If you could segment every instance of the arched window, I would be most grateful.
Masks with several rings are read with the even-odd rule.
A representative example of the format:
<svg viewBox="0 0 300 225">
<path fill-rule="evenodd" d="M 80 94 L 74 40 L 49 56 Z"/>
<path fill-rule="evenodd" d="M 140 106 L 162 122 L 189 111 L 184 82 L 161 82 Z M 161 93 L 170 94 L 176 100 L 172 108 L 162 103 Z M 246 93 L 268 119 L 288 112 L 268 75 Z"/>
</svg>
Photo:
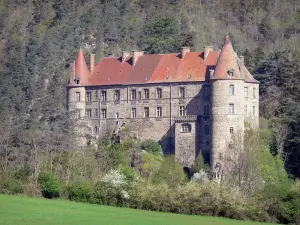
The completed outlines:
<svg viewBox="0 0 300 225">
<path fill-rule="evenodd" d="M 191 131 L 191 124 L 182 124 L 181 127 L 181 132 L 184 133 L 190 133 Z"/>
</svg>

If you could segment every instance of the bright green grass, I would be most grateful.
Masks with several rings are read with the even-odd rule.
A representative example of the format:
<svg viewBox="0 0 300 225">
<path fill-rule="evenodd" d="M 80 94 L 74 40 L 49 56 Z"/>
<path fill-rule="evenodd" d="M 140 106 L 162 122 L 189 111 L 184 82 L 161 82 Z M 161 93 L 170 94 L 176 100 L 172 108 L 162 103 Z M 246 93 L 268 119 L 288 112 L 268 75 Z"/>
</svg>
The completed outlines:
<svg viewBox="0 0 300 225">
<path fill-rule="evenodd" d="M 50 200 L 34 198 L 15 196 L 0 195 L 0 224 L 11 225 L 51 225 L 72 225 L 90 224 L 111 225 L 182 225 L 236 225 L 240 224 L 243 225 L 250 224 L 254 225 L 260 223 L 255 223 L 244 221 L 231 220 L 222 218 L 201 216 L 194 216 L 165 213 L 137 210 L 125 208 L 118 208 L 96 205 L 71 202 L 59 200 Z"/>
</svg>

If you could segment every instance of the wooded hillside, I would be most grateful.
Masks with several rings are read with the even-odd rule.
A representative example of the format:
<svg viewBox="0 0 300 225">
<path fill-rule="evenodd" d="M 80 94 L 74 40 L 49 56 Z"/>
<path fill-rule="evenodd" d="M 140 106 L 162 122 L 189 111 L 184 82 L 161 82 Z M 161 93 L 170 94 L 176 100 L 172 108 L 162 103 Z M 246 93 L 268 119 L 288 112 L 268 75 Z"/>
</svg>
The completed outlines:
<svg viewBox="0 0 300 225">
<path fill-rule="evenodd" d="M 71 129 L 68 129 L 71 124 L 66 115 L 66 86 L 69 75 L 68 71 L 69 63 L 74 60 L 79 47 L 96 54 L 96 61 L 108 54 L 119 54 L 124 50 L 140 49 L 149 53 L 162 52 L 177 52 L 181 46 L 190 46 L 194 50 L 202 51 L 205 45 L 213 45 L 220 49 L 226 32 L 230 35 L 233 45 L 239 55 L 244 55 L 246 65 L 261 83 L 261 115 L 269 120 L 268 124 L 274 132 L 273 153 L 281 155 L 289 172 L 294 175 L 300 177 L 300 26 L 300 0 L 225 0 L 75 0 L 0 0 L 0 103 L 0 156 L 1 170 L 7 170 L 8 166 L 34 161 L 35 153 L 40 149 L 58 151 L 72 148 Z"/>
</svg>

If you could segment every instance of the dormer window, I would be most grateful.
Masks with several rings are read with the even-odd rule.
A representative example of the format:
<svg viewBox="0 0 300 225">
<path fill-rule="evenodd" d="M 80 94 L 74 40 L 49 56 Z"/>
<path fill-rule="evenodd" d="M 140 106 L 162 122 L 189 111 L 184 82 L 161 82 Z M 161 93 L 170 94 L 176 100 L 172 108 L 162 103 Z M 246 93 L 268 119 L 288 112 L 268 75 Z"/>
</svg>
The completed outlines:
<svg viewBox="0 0 300 225">
<path fill-rule="evenodd" d="M 79 78 L 75 78 L 74 80 L 75 84 L 80 84 L 80 79 Z"/>
<path fill-rule="evenodd" d="M 234 75 L 233 71 L 234 72 L 233 70 L 228 70 L 227 74 L 228 72 L 228 76 L 233 77 Z"/>
</svg>

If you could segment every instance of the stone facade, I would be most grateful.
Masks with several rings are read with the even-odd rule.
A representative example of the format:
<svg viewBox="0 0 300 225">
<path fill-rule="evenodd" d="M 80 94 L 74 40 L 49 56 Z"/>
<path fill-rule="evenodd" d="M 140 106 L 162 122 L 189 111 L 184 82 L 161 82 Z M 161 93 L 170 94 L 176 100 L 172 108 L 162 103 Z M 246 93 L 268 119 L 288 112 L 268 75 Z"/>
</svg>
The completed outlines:
<svg viewBox="0 0 300 225">
<path fill-rule="evenodd" d="M 169 75 L 163 77 L 161 81 L 150 82 L 149 77 L 145 76 L 146 82 L 122 82 L 108 83 L 113 78 L 110 76 L 100 84 L 83 84 L 88 81 L 88 77 L 80 77 L 73 70 L 68 87 L 68 108 L 72 116 L 78 120 L 78 125 L 84 124 L 85 130 L 77 135 L 83 137 L 88 132 L 91 137 L 103 137 L 107 132 L 118 134 L 120 127 L 125 125 L 129 127 L 131 135 L 141 139 L 153 139 L 162 145 L 165 154 L 174 153 L 184 167 L 190 167 L 201 150 L 205 154 L 205 160 L 215 165 L 224 161 L 224 153 L 227 149 L 233 133 L 244 132 L 245 124 L 254 128 L 258 128 L 259 112 L 259 84 L 244 67 L 243 61 L 236 57 L 230 42 L 227 39 L 221 52 L 214 51 L 216 60 L 209 64 L 209 50 L 205 51 L 202 61 L 208 61 L 201 79 L 194 79 L 197 70 L 193 71 L 189 63 L 187 69 L 188 73 L 185 80 L 180 77 L 169 80 Z M 144 73 L 148 68 L 146 59 L 144 68 L 140 66 L 141 62 L 138 58 L 143 57 L 141 52 L 135 56 L 132 67 Z M 179 63 L 183 63 L 183 56 L 192 61 L 189 51 L 185 48 L 179 59 L 175 58 Z M 172 71 L 170 62 L 161 59 L 162 71 Z M 116 63 L 121 66 L 118 72 L 123 73 L 128 54 Z M 104 66 L 100 64 L 99 68 L 91 68 L 96 76 L 100 76 Z M 82 73 L 87 73 L 87 68 L 77 59 L 77 66 Z M 81 138 L 82 144 L 87 144 L 86 139 Z M 225 70 L 226 74 L 221 73 L 220 70 Z M 200 63 L 198 71 L 202 71 Z M 185 72 L 181 69 L 179 74 Z M 196 57 L 201 57 L 201 53 Z M 150 74 L 154 74 L 153 70 Z"/>
</svg>

